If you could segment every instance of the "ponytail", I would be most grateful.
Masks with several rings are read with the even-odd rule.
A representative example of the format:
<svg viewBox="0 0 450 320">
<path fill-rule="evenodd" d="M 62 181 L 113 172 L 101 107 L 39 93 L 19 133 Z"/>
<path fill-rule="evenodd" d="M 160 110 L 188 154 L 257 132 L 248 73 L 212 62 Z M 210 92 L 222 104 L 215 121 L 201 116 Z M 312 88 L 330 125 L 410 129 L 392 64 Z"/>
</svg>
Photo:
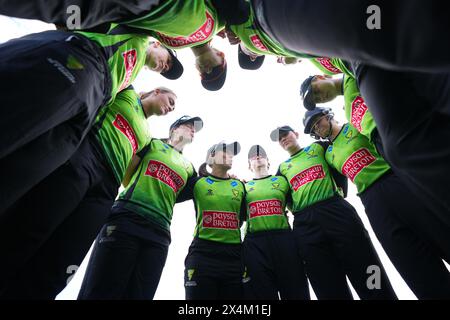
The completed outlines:
<svg viewBox="0 0 450 320">
<path fill-rule="evenodd" d="M 200 166 L 198 170 L 201 177 L 205 177 L 210 175 L 210 174 L 207 169 L 207 164 L 206 162 L 204 163 Z"/>
</svg>

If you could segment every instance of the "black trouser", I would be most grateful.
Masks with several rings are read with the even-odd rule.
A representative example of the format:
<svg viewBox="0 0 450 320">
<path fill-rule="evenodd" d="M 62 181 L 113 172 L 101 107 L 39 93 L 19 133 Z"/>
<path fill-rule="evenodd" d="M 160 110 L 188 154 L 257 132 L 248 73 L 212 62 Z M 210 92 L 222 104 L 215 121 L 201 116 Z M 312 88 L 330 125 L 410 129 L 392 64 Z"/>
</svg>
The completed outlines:
<svg viewBox="0 0 450 320">
<path fill-rule="evenodd" d="M 82 29 L 94 27 L 105 22 L 112 22 L 132 19 L 138 16 L 142 16 L 148 13 L 152 7 L 163 0 L 140 0 L 136 1 L 114 0 L 93 1 L 87 0 L 54 1 L 42 0 L 36 0 L 32 1 L 24 0 L 17 0 L 13 2 L 6 0 L 0 0 L 0 14 L 22 18 L 35 19 L 50 23 L 54 23 L 58 25 L 65 26 L 68 19 L 73 22 L 71 17 L 74 11 L 69 7 L 75 5 L 80 8 L 80 23 Z"/>
<path fill-rule="evenodd" d="M 450 228 L 450 198 L 448 194 L 448 184 L 450 180 L 450 149 L 447 144 L 450 139 L 450 76 L 446 74 L 399 73 L 366 66 L 363 70 L 359 79 L 360 90 L 376 122 L 379 133 L 383 141 L 384 150 L 386 157 L 394 171 L 423 202 Z"/>
<path fill-rule="evenodd" d="M 112 178 L 104 180 L 105 184 L 98 185 L 90 189 L 76 209 L 53 233 L 51 237 L 46 241 L 29 262 L 23 267 L 7 294 L 8 297 L 22 299 L 42 299 L 49 300 L 54 299 L 65 287 L 80 265 L 93 242 L 110 213 L 117 191 L 117 187 Z"/>
<path fill-rule="evenodd" d="M 364 226 L 355 209 L 346 201 L 339 197 L 335 197 L 315 204 L 295 214 L 294 225 L 294 232 L 300 252 L 306 263 L 306 272 L 318 299 L 353 299 L 345 277 L 347 276 L 361 299 L 397 299 L 386 273 Z M 375 267 L 379 272 L 380 285 L 368 286 L 368 280 L 372 275 L 371 270 Z"/>
<path fill-rule="evenodd" d="M 109 206 L 117 194 L 118 184 L 102 153 L 95 137 L 91 135 L 82 144 L 74 156 L 65 164 L 29 192 L 4 215 L 0 222 L 0 250 L 5 258 L 0 265 L 1 284 L 0 291 L 4 290 L 8 282 L 14 288 L 15 275 L 25 267 L 31 258 L 39 254 L 39 250 L 42 246 L 50 248 L 50 252 L 45 254 L 53 258 L 48 261 L 42 261 L 44 271 L 49 279 L 55 274 L 47 274 L 46 263 L 52 266 L 59 260 L 70 255 L 81 257 L 85 255 L 96 235 L 95 230 L 99 230 L 106 217 L 103 204 Z M 55 256 L 56 251 L 64 251 L 71 248 L 71 252 L 62 253 L 61 256 Z M 61 267 L 68 268 L 65 261 Z M 69 234 L 77 235 L 72 239 Z M 87 205 L 89 210 L 84 211 Z M 53 247 L 55 253 L 51 252 Z M 55 237 L 54 242 L 51 237 Z"/>
<path fill-rule="evenodd" d="M 274 230 L 247 234 L 243 243 L 243 255 L 246 274 L 243 281 L 245 299 L 278 300 L 310 300 L 309 288 L 304 269 L 303 262 L 297 254 L 298 250 L 291 230 Z"/>
<path fill-rule="evenodd" d="M 359 60 L 388 69 L 417 70 L 439 72 L 443 70 L 450 70 L 450 44 L 441 38 L 442 30 L 450 30 L 450 21 L 447 17 L 447 11 L 443 9 L 444 1 L 402 0 L 391 1 L 385 0 L 349 0 L 345 1 L 325 0 L 314 1 L 306 0 L 252 0 L 259 21 L 265 31 L 274 39 L 281 43 L 285 47 L 297 52 L 304 52 L 320 56 L 338 57 L 350 60 Z M 367 20 L 372 14 L 366 13 L 370 5 L 379 5 L 381 12 L 381 29 L 370 30 L 367 26 Z M 435 50 L 429 48 L 440 48 Z"/>
<path fill-rule="evenodd" d="M 185 288 L 186 300 L 236 300 L 243 299 L 243 290 L 242 283 L 244 272 L 242 264 L 241 244 L 227 244 L 195 238 L 190 246 L 188 254 L 185 260 Z"/>
<path fill-rule="evenodd" d="M 403 185 L 399 178 L 393 174 L 388 173 L 363 192 L 360 196 L 370 222 L 376 235 L 390 259 L 407 284 L 419 299 L 450 299 L 450 275 L 442 260 L 438 250 L 411 228 L 409 223 L 418 216 L 427 213 L 419 210 L 424 207 Z"/>
<path fill-rule="evenodd" d="M 149 300 L 153 299 L 166 261 L 170 239 L 170 234 L 159 227 L 148 224 L 144 226 L 134 222 L 145 219 L 132 212 L 122 209 L 117 211 L 113 210 L 112 216 L 102 229 L 96 240 L 95 244 L 84 278 L 78 298 L 80 300 L 117 299 Z"/>
<path fill-rule="evenodd" d="M 21 37 L 0 45 L 0 93 L 4 110 L 0 119 L 0 126 L 5 134 L 0 135 L 0 175 L 2 179 L 0 186 L 0 215 L 11 205 L 39 182 L 71 157 L 91 127 L 99 107 L 106 103 L 110 94 L 110 76 L 106 60 L 101 51 L 94 43 L 81 36 L 59 31 L 49 31 Z"/>
</svg>

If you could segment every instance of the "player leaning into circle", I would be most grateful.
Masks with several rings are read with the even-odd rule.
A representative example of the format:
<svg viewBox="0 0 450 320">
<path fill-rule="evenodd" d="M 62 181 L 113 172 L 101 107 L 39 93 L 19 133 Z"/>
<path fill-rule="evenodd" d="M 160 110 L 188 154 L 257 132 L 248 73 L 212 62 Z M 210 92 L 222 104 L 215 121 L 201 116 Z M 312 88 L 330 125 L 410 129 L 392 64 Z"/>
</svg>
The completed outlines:
<svg viewBox="0 0 450 320">
<path fill-rule="evenodd" d="M 72 158 L 35 187 L 10 209 L 0 222 L 1 240 L 0 247 L 5 256 L 5 263 L 1 263 L 2 286 L 7 281 L 11 282 L 10 289 L 16 293 L 8 292 L 7 296 L 20 298 L 53 299 L 64 287 L 68 278 L 67 267 L 79 265 L 109 214 L 121 182 L 131 174 L 130 164 L 134 155 L 142 151 L 150 139 L 147 118 L 153 115 L 162 116 L 174 110 L 177 96 L 169 89 L 160 87 L 139 96 L 131 86 L 119 93 L 113 103 L 99 114 L 93 128 Z"/>
<path fill-rule="evenodd" d="M 303 104 L 307 110 L 313 110 L 317 103 L 324 103 L 332 101 L 338 96 L 343 95 L 344 99 L 344 110 L 347 121 L 362 134 L 368 138 L 376 147 L 379 153 L 384 157 L 383 145 L 376 126 L 374 119 L 359 90 L 356 80 L 348 74 L 338 78 L 334 78 L 329 74 L 324 75 L 317 75 L 311 76 L 304 80 L 300 89 L 300 95 L 303 101 Z M 335 67 L 333 62 L 340 59 L 335 59 L 331 60 L 326 58 L 321 58 L 321 66 L 325 66 L 330 70 L 337 69 L 336 74 L 341 71 Z M 311 59 L 311 61 L 317 61 L 317 59 Z"/>
<path fill-rule="evenodd" d="M 152 139 L 149 144 L 138 156 L 142 158 L 135 172 L 129 182 L 112 207 L 110 216 L 97 237 L 81 288 L 78 299 L 83 300 L 90 299 L 152 299 L 156 291 L 167 256 L 169 245 L 171 241 L 170 226 L 175 203 L 186 200 L 186 186 L 197 174 L 192 164 L 182 154 L 185 147 L 193 141 L 196 132 L 200 131 L 203 126 L 202 120 L 198 117 L 183 116 L 171 125 L 167 142 L 159 139 Z"/>
<path fill-rule="evenodd" d="M 292 199 L 292 211 L 294 215 L 294 226 L 293 231 L 300 253 L 306 264 L 306 272 L 318 299 L 352 299 L 352 295 L 346 281 L 347 276 L 361 299 L 397 299 L 386 273 L 364 226 L 355 209 L 343 198 L 342 193 L 346 196 L 347 184 L 347 179 L 328 165 L 325 159 L 325 152 L 328 147 L 328 143 L 322 142 L 316 142 L 302 149 L 298 143 L 299 134 L 287 125 L 276 129 L 271 134 L 271 140 L 279 142 L 280 146 L 290 154 L 290 158 L 279 166 L 278 174 L 286 177 L 290 184 Z M 380 276 L 380 287 L 370 288 L 367 283 L 372 266 L 377 266 Z M 342 191 L 338 189 L 337 185 L 341 186 Z"/>
<path fill-rule="evenodd" d="M 113 26 L 107 34 L 79 32 L 48 31 L 29 35 L 0 44 L 0 80 L 3 84 L 0 89 L 5 104 L 18 106 L 0 116 L 0 125 L 9 133 L 0 136 L 0 175 L 4 179 L 0 186 L 0 214 L 36 184 L 71 157 L 90 129 L 101 106 L 113 103 L 116 94 L 130 85 L 144 65 L 172 79 L 178 78 L 184 70 L 173 54 L 163 47 L 155 47 L 149 44 L 148 37 L 131 34 L 127 29 L 119 26 Z M 18 105 L 16 99 L 26 91 L 26 98 Z M 37 84 L 32 86 L 24 84 L 28 82 Z"/>
<path fill-rule="evenodd" d="M 211 0 L 203 0 L 201 1 L 195 1 L 194 5 L 188 1 L 184 1 L 180 4 L 176 4 L 172 2 L 172 6 L 180 11 L 174 18 L 184 22 L 178 23 L 167 19 L 167 13 L 164 13 L 163 25 L 165 31 L 161 31 L 151 14 L 148 18 L 140 18 L 136 21 L 126 24 L 135 28 L 143 29 L 170 49 L 177 50 L 190 47 L 195 56 L 196 69 L 200 72 L 201 82 L 204 88 L 212 91 L 219 90 L 224 84 L 227 72 L 227 65 L 224 53 L 212 47 L 211 42 L 214 36 L 218 34 L 224 27 L 226 21 L 219 16 L 219 12 L 216 8 Z M 185 18 L 181 20 L 183 14 Z M 181 11 L 179 7 L 183 7 Z"/>
<path fill-rule="evenodd" d="M 240 144 L 236 142 L 229 144 L 220 142 L 211 147 L 207 152 L 206 162 L 199 169 L 200 177 L 193 181 L 188 187 L 190 196 L 193 200 L 196 213 L 196 224 L 194 237 L 185 260 L 185 291 L 187 300 L 206 300 L 243 299 L 242 283 L 244 272 L 242 261 L 240 228 L 245 217 L 245 188 L 242 182 L 229 176 L 228 172 L 232 167 L 233 157 L 240 152 Z M 207 165 L 212 168 L 211 174 L 206 170 Z"/>
<path fill-rule="evenodd" d="M 434 215 L 450 228 L 450 220 L 448 199 L 445 186 L 450 175 L 446 162 L 449 155 L 448 148 L 440 142 L 445 140 L 449 133 L 445 125 L 435 125 L 435 123 L 449 123 L 450 101 L 445 94 L 449 82 L 447 73 L 435 74 L 388 72 L 367 66 L 361 68 L 360 72 L 365 75 L 359 85 L 349 72 L 344 71 L 345 75 L 343 80 L 316 76 L 308 78 L 302 85 L 301 93 L 304 98 L 304 104 L 307 109 L 313 108 L 316 102 L 325 102 L 332 99 L 341 92 L 341 86 L 344 91 L 345 107 L 347 120 L 351 123 L 374 143 L 378 151 L 390 164 L 395 172 L 408 186 L 415 195 L 422 200 L 425 205 L 431 209 Z M 343 71 L 348 64 L 344 63 L 344 68 L 339 63 L 340 59 L 331 59 L 330 63 Z M 394 95 L 386 94 L 395 84 L 399 84 L 396 90 L 401 92 Z M 366 89 L 365 93 L 361 92 L 363 87 Z M 373 103 L 366 103 L 369 98 Z"/>
<path fill-rule="evenodd" d="M 249 151 L 248 156 L 249 168 L 254 174 L 254 179 L 245 183 L 246 193 L 246 231 L 243 243 L 243 256 L 246 274 L 244 278 L 244 292 L 246 299 L 285 300 L 310 300 L 308 285 L 304 269 L 303 262 L 297 254 L 298 250 L 294 240 L 291 228 L 288 221 L 286 206 L 291 204 L 291 197 L 289 184 L 284 176 L 275 176 L 268 173 L 270 164 L 265 150 L 259 145 L 253 145 Z"/>
<path fill-rule="evenodd" d="M 402 181 L 394 174 L 389 166 L 377 152 L 373 144 L 369 140 L 350 124 L 340 125 L 335 121 L 330 109 L 318 108 L 306 112 L 304 120 L 305 133 L 310 134 L 315 138 L 327 139 L 331 144 L 325 152 L 325 157 L 328 164 L 350 179 L 356 185 L 359 197 L 364 205 L 370 222 L 380 242 L 393 263 L 408 285 L 419 299 L 445 299 L 450 298 L 450 274 L 442 261 L 442 257 L 449 261 L 450 255 L 448 244 L 450 240 L 447 227 L 434 220 L 432 215 L 427 214 L 427 210 Z M 426 233 L 428 229 L 437 240 L 435 245 L 421 234 Z"/>
</svg>

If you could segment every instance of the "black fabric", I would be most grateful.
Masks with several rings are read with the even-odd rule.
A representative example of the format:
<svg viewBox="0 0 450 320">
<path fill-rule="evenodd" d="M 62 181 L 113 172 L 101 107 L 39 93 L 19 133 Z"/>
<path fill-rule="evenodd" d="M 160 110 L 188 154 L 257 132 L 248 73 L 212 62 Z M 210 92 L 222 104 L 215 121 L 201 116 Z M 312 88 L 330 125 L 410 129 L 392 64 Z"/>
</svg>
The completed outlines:
<svg viewBox="0 0 450 320">
<path fill-rule="evenodd" d="M 450 179 L 450 149 L 445 142 L 450 141 L 450 131 L 448 125 L 450 121 L 450 77 L 448 73 L 443 74 L 405 73 L 389 71 L 367 66 L 361 77 L 358 81 L 361 93 L 365 100 L 375 120 L 379 134 L 383 143 L 385 156 L 395 172 L 413 192 L 415 196 L 420 198 L 434 213 L 438 218 L 450 228 L 450 198 L 448 194 L 448 183 Z"/>
<path fill-rule="evenodd" d="M 45 22 L 52 23 L 62 26 L 66 26 L 66 22 L 73 12 L 67 13 L 69 7 L 75 5 L 79 7 L 81 11 L 81 17 L 80 21 L 82 29 L 95 27 L 106 22 L 117 22 L 129 20 L 145 15 L 150 12 L 153 7 L 165 1 L 161 0 L 137 0 L 133 1 L 117 0 L 92 1 L 86 0 L 53 1 L 49 0 L 36 0 L 32 1 L 24 0 L 18 0 L 13 2 L 6 0 L 0 0 L 0 14 L 21 18 L 41 20 Z"/>
<path fill-rule="evenodd" d="M 246 274 L 243 280 L 244 294 L 246 299 L 255 300 L 297 300 L 310 300 L 309 288 L 304 269 L 303 262 L 297 254 L 298 251 L 291 230 L 279 230 L 281 231 L 264 232 L 260 232 L 256 234 L 247 234 L 243 243 L 243 255 Z"/>
<path fill-rule="evenodd" d="M 57 240 L 53 245 L 61 250 L 65 250 L 67 245 L 71 247 L 75 246 L 73 254 L 77 256 L 83 256 L 86 252 L 96 235 L 94 232 L 104 223 L 104 214 L 97 215 L 84 212 L 79 221 L 79 214 L 75 211 L 84 198 L 92 191 L 95 197 L 95 188 L 99 188 L 98 193 L 105 194 L 105 198 L 110 201 L 116 196 L 119 187 L 112 172 L 100 151 L 100 147 L 93 136 L 89 136 L 82 144 L 74 156 L 65 164 L 59 168 L 30 191 L 5 213 L 0 221 L 0 248 L 6 261 L 0 265 L 0 290 L 5 290 L 9 283 L 15 276 L 49 239 L 58 232 L 59 228 L 68 224 L 67 229 L 74 233 L 78 233 L 75 238 L 80 239 L 80 247 L 77 242 L 70 243 L 74 239 L 68 238 L 64 241 Z M 69 222 L 72 218 L 78 222 L 73 225 Z M 100 206 L 100 202 L 94 205 Z M 50 266 L 54 261 L 50 260 Z M 55 262 L 59 257 L 55 257 Z"/>
<path fill-rule="evenodd" d="M 115 178 L 112 174 L 103 176 L 102 183 L 91 188 L 76 209 L 53 233 L 51 237 L 47 240 L 33 257 L 21 270 L 7 294 L 9 298 L 30 300 L 35 299 L 53 300 L 63 290 L 71 277 L 80 265 L 111 211 L 111 207 L 117 194 L 118 187 Z"/>
<path fill-rule="evenodd" d="M 244 272 L 242 262 L 242 248 L 241 244 L 226 244 L 195 238 L 190 246 L 188 254 L 185 260 L 185 286 L 186 300 L 238 300 L 243 299 L 242 277 Z M 190 270 L 194 270 L 190 276 Z"/>
<path fill-rule="evenodd" d="M 2 179 L 0 186 L 0 215 L 11 205 L 35 185 L 70 158 L 86 135 L 93 123 L 98 110 L 109 98 L 111 86 L 108 65 L 99 48 L 85 38 L 76 36 L 71 33 L 55 31 L 48 31 L 19 38 L 0 45 L 0 91 L 3 101 L 4 111 L 0 119 L 0 124 L 5 133 L 0 136 L 0 175 Z M 68 63 L 69 59 L 76 59 L 83 68 L 70 67 Z"/>
<path fill-rule="evenodd" d="M 417 70 L 439 72 L 450 69 L 450 45 L 438 36 L 443 30 L 450 30 L 450 21 L 447 17 L 447 11 L 442 9 L 445 5 L 445 1 L 399 0 L 395 1 L 349 0 L 342 1 L 326 0 L 315 1 L 301 0 L 251 0 L 257 19 L 265 32 L 273 39 L 292 51 L 320 56 L 339 57 L 350 61 L 354 60 L 361 61 L 387 69 Z M 367 20 L 372 14 L 365 13 L 371 5 L 379 5 L 381 13 L 381 29 L 371 30 L 367 27 Z"/>
<path fill-rule="evenodd" d="M 397 298 L 389 281 L 388 277 L 358 214 L 350 204 L 341 198 L 336 199 L 303 210 L 295 215 L 293 231 L 300 253 L 306 264 L 306 272 L 318 299 L 353 299 L 345 277 L 347 276 L 361 299 L 376 299 L 391 300 Z M 370 275 L 367 271 L 369 266 L 377 266 L 380 270 L 381 285 L 379 289 L 368 289 L 367 282 Z"/>
<path fill-rule="evenodd" d="M 403 184 L 398 177 L 393 174 L 388 174 L 379 180 L 364 192 L 360 196 L 370 222 L 376 235 L 390 259 L 404 280 L 419 299 L 450 299 L 450 275 L 441 258 L 440 250 L 430 242 L 423 234 L 427 232 L 426 228 L 432 226 L 428 231 L 435 231 L 437 235 L 446 236 L 440 240 L 444 246 L 448 246 L 448 229 L 431 224 L 427 216 L 427 211 Z M 421 222 L 426 225 L 420 226 Z"/>
<path fill-rule="evenodd" d="M 115 224 L 105 224 L 97 238 L 78 297 L 79 300 L 105 300 L 118 299 L 149 300 L 153 299 L 155 293 L 166 261 L 168 250 L 168 246 L 140 238 L 122 231 L 115 230 Z"/>
</svg>

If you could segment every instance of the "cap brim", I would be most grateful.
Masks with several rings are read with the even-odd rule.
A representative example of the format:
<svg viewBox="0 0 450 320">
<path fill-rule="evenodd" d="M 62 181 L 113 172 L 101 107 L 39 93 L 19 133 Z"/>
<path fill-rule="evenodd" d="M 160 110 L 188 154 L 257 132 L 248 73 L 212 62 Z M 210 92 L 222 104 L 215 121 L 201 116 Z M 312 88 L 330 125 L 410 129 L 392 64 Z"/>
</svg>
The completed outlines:
<svg viewBox="0 0 450 320">
<path fill-rule="evenodd" d="M 279 137 L 281 133 L 286 133 L 294 130 L 288 129 L 283 129 L 277 128 L 271 132 L 270 137 L 272 141 L 277 142 L 279 141 Z"/>
<path fill-rule="evenodd" d="M 265 57 L 264 55 L 260 56 L 259 56 L 254 60 L 251 59 L 247 54 L 243 52 L 240 46 L 238 46 L 238 61 L 241 68 L 247 70 L 255 70 L 259 69 L 262 65 L 264 61 Z"/>
<path fill-rule="evenodd" d="M 184 121 L 180 122 L 179 125 L 187 123 L 193 123 L 194 125 L 195 131 L 198 132 L 203 128 L 203 122 L 201 118 L 199 117 L 194 117 Z"/>
<path fill-rule="evenodd" d="M 168 79 L 173 80 L 180 78 L 184 71 L 183 65 L 181 63 L 175 55 L 171 49 L 167 49 L 171 57 L 172 61 L 172 67 L 168 70 L 165 72 L 161 73 L 161 75 Z"/>
<path fill-rule="evenodd" d="M 222 66 L 215 67 L 211 73 L 209 74 L 205 74 L 203 79 L 201 80 L 202 86 L 206 89 L 210 91 L 215 91 L 220 90 L 223 86 L 225 82 L 227 73 L 227 65 L 226 61 L 222 68 Z"/>
<path fill-rule="evenodd" d="M 240 153 L 241 149 L 240 143 L 236 141 L 232 143 L 226 145 L 227 151 L 229 150 L 233 150 L 233 155 L 236 155 Z"/>
<path fill-rule="evenodd" d="M 261 146 L 257 145 L 250 147 L 250 149 L 248 155 L 248 159 L 249 159 L 255 156 L 258 156 L 267 158 L 267 154 L 263 148 Z M 258 150 L 258 148 L 259 149 L 259 153 Z M 259 148 L 257 147 L 259 146 Z"/>
</svg>

